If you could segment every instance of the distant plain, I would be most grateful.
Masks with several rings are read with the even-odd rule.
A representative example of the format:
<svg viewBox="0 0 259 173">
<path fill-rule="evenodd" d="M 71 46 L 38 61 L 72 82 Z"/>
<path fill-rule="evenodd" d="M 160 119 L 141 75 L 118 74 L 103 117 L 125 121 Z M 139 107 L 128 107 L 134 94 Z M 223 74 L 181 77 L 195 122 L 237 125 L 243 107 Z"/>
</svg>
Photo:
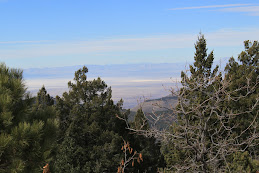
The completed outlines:
<svg viewBox="0 0 259 173">
<path fill-rule="evenodd" d="M 180 80 L 180 72 L 185 69 L 186 63 L 165 63 L 163 64 L 130 64 L 102 65 L 86 65 L 89 70 L 89 74 L 87 72 L 88 80 L 92 80 L 99 77 L 106 82 L 108 86 L 111 86 L 113 93 L 112 92 L 113 100 L 116 102 L 123 98 L 124 102 L 124 108 L 132 108 L 141 102 L 147 99 L 154 99 L 163 97 L 169 95 L 171 88 L 177 87 L 177 84 Z M 32 95 L 36 95 L 37 91 L 44 85 L 50 95 L 54 97 L 57 95 L 61 96 L 63 92 L 68 91 L 67 85 L 68 81 L 72 81 L 73 79 L 74 72 L 83 66 L 72 66 L 52 68 L 33 68 L 25 69 L 24 72 L 25 82 L 28 88 Z"/>
</svg>

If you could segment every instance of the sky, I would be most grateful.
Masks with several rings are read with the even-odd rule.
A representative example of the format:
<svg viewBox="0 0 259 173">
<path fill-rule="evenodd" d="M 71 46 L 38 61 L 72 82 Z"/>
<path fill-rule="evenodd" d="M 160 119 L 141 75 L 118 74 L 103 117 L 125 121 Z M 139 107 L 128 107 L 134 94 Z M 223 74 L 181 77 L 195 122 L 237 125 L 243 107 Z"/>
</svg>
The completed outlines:
<svg viewBox="0 0 259 173">
<path fill-rule="evenodd" d="M 213 50 L 217 60 L 222 58 L 234 56 L 236 58 L 243 49 L 243 40 L 259 40 L 259 0 L 145 0 L 0 0 L 0 62 L 4 62 L 10 67 L 20 68 L 24 69 L 31 68 L 58 67 L 86 64 L 94 64 L 98 65 L 115 64 L 156 63 L 166 63 L 189 62 L 193 61 L 194 49 L 194 45 L 200 32 L 205 35 L 209 51 Z"/>
</svg>

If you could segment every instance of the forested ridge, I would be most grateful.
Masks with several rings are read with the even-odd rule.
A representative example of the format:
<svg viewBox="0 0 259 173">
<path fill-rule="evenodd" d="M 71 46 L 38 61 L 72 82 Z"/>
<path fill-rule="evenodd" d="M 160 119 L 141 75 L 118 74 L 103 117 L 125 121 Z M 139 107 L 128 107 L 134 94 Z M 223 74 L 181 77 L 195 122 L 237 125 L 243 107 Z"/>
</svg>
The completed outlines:
<svg viewBox="0 0 259 173">
<path fill-rule="evenodd" d="M 0 66 L 0 173 L 35 173 L 40 172 L 51 173 L 122 172 L 147 172 L 151 173 L 162 172 L 259 172 L 259 166 L 259 135 L 258 131 L 259 85 L 259 41 L 244 41 L 244 49 L 237 58 L 230 58 L 224 70 L 220 71 L 219 66 L 213 66 L 214 56 L 213 51 L 208 53 L 206 40 L 201 33 L 195 45 L 194 63 L 190 65 L 188 70 L 181 73 L 181 87 L 177 90 L 172 90 L 170 94 L 178 99 L 176 106 L 164 112 L 153 112 L 151 116 L 143 112 L 140 106 L 134 117 L 129 120 L 130 110 L 123 110 L 123 99 L 116 104 L 112 99 L 112 89 L 100 78 L 92 80 L 87 79 L 88 68 L 84 66 L 75 72 L 74 79 L 68 82 L 68 92 L 64 92 L 62 96 L 53 97 L 48 94 L 47 89 L 43 86 L 35 97 L 31 96 L 25 85 L 22 70 L 7 67 L 3 62 Z M 162 123 L 168 119 L 172 120 L 164 130 L 160 128 Z M 156 124 L 160 124 L 158 129 Z"/>
</svg>

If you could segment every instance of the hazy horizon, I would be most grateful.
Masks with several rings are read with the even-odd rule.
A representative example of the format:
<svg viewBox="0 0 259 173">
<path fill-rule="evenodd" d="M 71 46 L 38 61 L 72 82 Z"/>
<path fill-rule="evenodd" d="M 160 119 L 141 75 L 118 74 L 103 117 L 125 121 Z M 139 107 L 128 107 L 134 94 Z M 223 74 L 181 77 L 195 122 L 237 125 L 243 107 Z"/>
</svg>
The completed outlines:
<svg viewBox="0 0 259 173">
<path fill-rule="evenodd" d="M 149 63 L 142 64 L 127 64 L 95 65 L 86 65 L 90 71 L 87 74 L 88 80 L 92 80 L 98 77 L 105 81 L 108 86 L 112 88 L 113 94 L 112 92 L 113 100 L 117 102 L 121 99 L 125 100 L 124 101 L 124 108 L 131 108 L 137 105 L 141 100 L 148 99 L 154 99 L 162 97 L 170 94 L 170 88 L 175 86 L 176 81 L 180 82 L 180 72 L 185 69 L 186 64 L 182 63 L 165 63 L 161 64 Z M 24 69 L 24 75 L 25 83 L 32 95 L 36 95 L 39 89 L 44 85 L 50 95 L 55 97 L 57 95 L 61 96 L 63 92 L 68 91 L 67 85 L 68 81 L 73 81 L 74 73 L 78 69 L 84 67 L 79 65 L 77 66 L 71 66 L 51 68 L 36 68 Z"/>
<path fill-rule="evenodd" d="M 113 0 L 109 1 L 90 1 L 86 0 L 70 1 L 59 1 L 41 0 L 37 1 L 27 0 L 20 1 L 10 0 L 0 0 L 0 18 L 1 22 L 0 33 L 0 62 L 4 62 L 9 67 L 24 69 L 24 76 L 30 91 L 37 90 L 44 84 L 51 94 L 62 93 L 63 89 L 67 88 L 66 83 L 73 78 L 74 71 L 85 65 L 89 68 L 88 78 L 91 79 L 100 76 L 107 84 L 113 88 L 114 98 L 119 99 L 119 97 L 130 99 L 143 96 L 159 97 L 166 94 L 162 85 L 168 85 L 172 83 L 170 77 L 178 79 L 180 75 L 180 71 L 185 69 L 184 65 L 193 63 L 195 49 L 194 45 L 200 33 L 204 34 L 209 52 L 214 51 L 215 61 L 219 62 L 222 59 L 233 57 L 237 59 L 238 55 L 244 48 L 243 41 L 248 40 L 259 40 L 259 13 L 259 4 L 251 0 L 208 1 L 200 0 L 193 1 L 185 0 L 179 1 L 165 0 L 161 1 L 153 0 L 146 0 L 140 1 L 136 0 L 126 1 Z M 148 67 L 143 67 L 139 64 L 149 64 L 151 71 Z M 166 66 L 169 64 L 179 64 L 171 68 Z M 156 64 L 165 65 L 157 69 Z"/>
<path fill-rule="evenodd" d="M 108 86 L 112 88 L 114 101 L 118 101 L 122 98 L 124 101 L 124 108 L 131 108 L 137 105 L 141 100 L 161 98 L 170 94 L 170 89 L 180 85 L 179 83 L 181 80 L 180 76 L 181 72 L 188 69 L 190 63 L 149 63 L 127 64 L 94 65 L 83 65 L 59 67 L 45 68 L 34 68 L 24 69 L 24 78 L 29 91 L 35 96 L 40 88 L 44 85 L 52 97 L 57 95 L 61 96 L 63 92 L 68 91 L 67 85 L 68 81 L 73 81 L 75 71 L 84 66 L 88 67 L 87 79 L 92 80 L 98 77 L 105 81 Z M 221 65 L 220 71 L 224 70 L 224 67 L 229 58 L 225 58 L 214 62 L 214 65 Z"/>
</svg>

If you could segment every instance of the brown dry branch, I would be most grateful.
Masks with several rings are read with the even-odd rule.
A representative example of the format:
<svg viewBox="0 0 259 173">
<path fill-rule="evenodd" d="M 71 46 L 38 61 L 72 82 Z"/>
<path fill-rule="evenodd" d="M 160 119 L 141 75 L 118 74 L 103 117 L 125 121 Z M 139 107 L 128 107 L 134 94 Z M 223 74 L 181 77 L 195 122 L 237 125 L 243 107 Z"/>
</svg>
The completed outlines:
<svg viewBox="0 0 259 173">
<path fill-rule="evenodd" d="M 48 162 L 43 168 L 43 173 L 50 173 L 49 166 Z"/>
<path fill-rule="evenodd" d="M 124 154 L 124 158 L 121 160 L 120 165 L 118 168 L 117 173 L 125 173 L 125 170 L 127 166 L 131 163 L 131 166 L 134 167 L 134 163 L 136 159 L 139 164 L 140 164 L 141 160 L 143 163 L 143 158 L 141 153 L 137 153 L 137 151 L 134 151 L 133 153 L 133 148 L 131 148 L 129 142 L 124 141 L 124 144 L 121 149 L 122 150 Z"/>
</svg>

